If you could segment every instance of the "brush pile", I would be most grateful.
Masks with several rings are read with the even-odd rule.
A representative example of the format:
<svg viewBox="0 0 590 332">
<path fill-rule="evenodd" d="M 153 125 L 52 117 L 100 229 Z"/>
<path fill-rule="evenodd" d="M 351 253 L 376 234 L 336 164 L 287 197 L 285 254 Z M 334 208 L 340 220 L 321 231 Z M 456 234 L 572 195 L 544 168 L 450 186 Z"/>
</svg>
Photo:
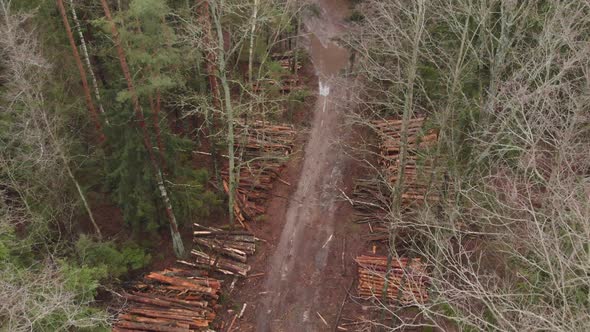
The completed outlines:
<svg viewBox="0 0 590 332">
<path fill-rule="evenodd" d="M 376 120 L 371 122 L 379 138 L 380 142 L 379 147 L 383 164 L 387 165 L 392 162 L 398 160 L 401 149 L 402 133 L 402 120 L 398 119 L 391 119 L 387 120 Z M 432 129 L 428 130 L 422 134 L 426 117 L 419 117 L 409 120 L 407 130 L 407 137 L 408 149 L 411 155 L 415 154 L 417 150 L 426 148 L 435 145 L 438 139 L 438 134 L 436 130 Z"/>
<path fill-rule="evenodd" d="M 227 275 L 236 275 L 245 277 L 252 268 L 247 264 L 247 258 L 255 253 L 255 243 L 258 239 L 248 232 L 241 230 L 228 231 L 204 226 L 194 223 L 195 230 L 193 232 L 193 241 L 197 247 L 190 252 L 195 261 L 191 262 L 179 261 L 181 263 L 199 268 L 211 269 L 217 272 Z"/>
<path fill-rule="evenodd" d="M 388 274 L 387 271 L 387 257 L 383 256 L 360 256 L 355 259 L 358 265 L 358 282 L 357 291 L 360 298 L 367 299 L 376 298 L 381 300 L 387 275 L 387 287 L 386 296 L 389 301 L 400 303 L 404 305 L 419 304 L 425 303 L 428 299 L 427 287 L 429 282 L 425 267 L 420 258 L 393 258 L 390 267 Z"/>
<path fill-rule="evenodd" d="M 373 178 L 369 179 L 359 179 L 355 181 L 354 189 L 353 192 L 354 204 L 357 214 L 359 223 L 376 219 L 382 219 L 378 217 L 384 215 L 389 211 L 390 199 L 390 189 L 384 181 L 381 181 L 377 178 Z"/>
<path fill-rule="evenodd" d="M 201 271 L 172 268 L 157 272 L 151 272 L 145 276 L 143 282 L 136 283 L 129 292 L 123 293 L 123 297 L 128 301 L 128 305 L 118 316 L 117 320 L 112 330 L 116 332 L 131 331 L 152 331 L 175 332 L 203 331 L 208 330 L 209 325 L 216 317 L 215 311 L 219 297 L 221 281 L 208 277 L 206 273 Z"/>
<path fill-rule="evenodd" d="M 266 212 L 264 204 L 268 198 L 274 182 L 277 178 L 287 158 L 293 151 L 296 131 L 292 125 L 276 124 L 259 121 L 255 121 L 247 125 L 239 124 L 236 129 L 236 155 L 241 156 L 238 161 L 237 186 L 234 209 L 235 217 L 245 228 L 245 222 L 254 220 Z M 229 187 L 228 180 L 229 176 L 228 167 L 222 171 L 224 191 L 229 194 Z"/>
</svg>

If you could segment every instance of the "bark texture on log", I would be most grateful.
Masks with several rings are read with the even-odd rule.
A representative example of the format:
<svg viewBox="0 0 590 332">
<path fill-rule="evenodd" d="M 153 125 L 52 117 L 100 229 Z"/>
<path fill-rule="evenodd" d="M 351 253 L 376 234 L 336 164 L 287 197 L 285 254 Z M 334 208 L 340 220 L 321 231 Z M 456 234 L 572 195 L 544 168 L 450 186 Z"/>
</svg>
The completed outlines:
<svg viewBox="0 0 590 332">
<path fill-rule="evenodd" d="M 395 199 L 399 204 L 399 212 L 404 213 L 410 211 L 415 207 L 425 204 L 438 204 L 441 200 L 441 191 L 443 187 L 442 175 L 431 161 L 422 157 L 422 151 L 438 144 L 438 131 L 434 129 L 425 129 L 427 118 L 422 115 L 414 118 L 406 119 L 405 127 L 403 119 L 387 119 L 371 121 L 370 126 L 376 134 L 378 141 L 379 163 L 383 171 L 378 177 L 366 179 L 360 179 L 356 181 L 351 200 L 356 210 L 357 223 L 366 223 L 370 229 L 370 234 L 364 238 L 371 241 L 388 241 L 390 231 L 386 224 L 388 215 L 392 208 L 392 191 L 395 191 Z M 407 149 L 402 168 L 401 155 L 404 138 Z M 406 135 L 401 134 L 405 128 Z M 399 184 L 403 178 L 403 185 Z"/>
<path fill-rule="evenodd" d="M 238 161 L 240 169 L 236 171 L 237 181 L 237 187 L 233 209 L 236 219 L 247 229 L 247 222 L 255 220 L 266 212 L 264 203 L 268 200 L 274 182 L 278 177 L 289 155 L 293 152 L 296 133 L 295 129 L 292 125 L 284 124 L 276 124 L 260 121 L 252 121 L 248 124 L 240 123 L 236 124 L 236 139 L 234 143 L 235 149 L 241 157 Z M 229 178 L 229 171 L 226 167 L 221 173 L 224 180 L 223 186 L 226 193 L 230 193 Z"/>
<path fill-rule="evenodd" d="M 199 331 L 208 329 L 209 325 L 216 317 L 214 310 L 221 288 L 221 281 L 209 277 L 202 271 L 173 268 L 167 270 L 149 273 L 144 278 L 144 282 L 136 283 L 133 291 L 123 293 L 123 297 L 129 302 L 129 306 L 119 315 L 113 331 L 122 331 L 129 329 L 136 331 Z"/>
<path fill-rule="evenodd" d="M 394 302 L 396 301 L 404 305 L 419 304 L 423 304 L 428 300 L 429 296 L 427 289 L 430 280 L 427 274 L 426 267 L 420 258 L 393 258 L 388 270 L 386 256 L 360 256 L 355 259 L 358 265 L 358 281 L 357 292 L 360 297 L 366 299 L 375 299 L 380 298 L 385 285 L 387 282 L 386 295 L 388 300 Z"/>
</svg>

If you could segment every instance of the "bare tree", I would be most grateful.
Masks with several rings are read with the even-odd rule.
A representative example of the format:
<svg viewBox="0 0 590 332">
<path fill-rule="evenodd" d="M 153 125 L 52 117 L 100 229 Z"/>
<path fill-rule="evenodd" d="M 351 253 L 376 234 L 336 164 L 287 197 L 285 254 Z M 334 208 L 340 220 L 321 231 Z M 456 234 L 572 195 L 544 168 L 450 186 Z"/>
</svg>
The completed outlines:
<svg viewBox="0 0 590 332">
<path fill-rule="evenodd" d="M 0 329 L 10 331 L 29 331 L 37 329 L 68 330 L 79 328 L 90 328 L 106 324 L 108 318 L 107 314 L 96 312 L 89 315 L 88 306 L 93 298 L 72 288 L 72 281 L 53 259 L 49 250 L 50 231 L 49 226 L 58 222 L 66 226 L 75 212 L 76 202 L 68 193 L 67 178 L 72 181 L 91 218 L 92 214 L 71 167 L 71 161 L 66 154 L 69 143 L 67 135 L 63 135 L 63 121 L 58 112 L 53 112 L 44 97 L 44 92 L 49 82 L 51 66 L 41 54 L 31 14 L 12 12 L 9 1 L 0 0 L 0 78 L 4 84 L 0 97 L 0 110 L 10 121 L 9 129 L 1 134 L 0 155 L 0 230 L 3 248 L 8 245 L 8 251 L 3 250 L 0 274 Z M 29 250 L 32 245 L 40 255 L 48 254 L 45 261 L 36 261 L 30 266 L 13 262 L 22 250 Z M 26 236 L 15 236 L 16 226 L 26 230 Z"/>
<path fill-rule="evenodd" d="M 91 328 L 99 326 L 106 326 L 109 319 L 108 315 L 96 313 L 88 316 L 88 307 L 92 300 L 87 297 L 84 301 L 80 301 L 81 294 L 71 290 L 71 283 L 55 263 L 48 262 L 42 262 L 39 269 L 27 271 L 17 274 L 11 266 L 0 266 L 0 314 L 3 318 L 0 323 L 0 327 L 9 331 L 22 332 L 34 330 L 65 330 Z"/>
<path fill-rule="evenodd" d="M 443 198 L 440 202 L 428 201 L 403 213 L 384 205 L 387 221 L 397 241 L 389 243 L 392 256 L 418 256 L 429 264 L 430 300 L 423 304 L 418 298 L 410 304 L 388 302 L 375 293 L 374 306 L 394 319 L 395 325 L 371 322 L 390 331 L 428 325 L 442 330 L 581 331 L 590 327 L 590 299 L 588 288 L 589 253 L 586 247 L 590 237 L 588 223 L 590 219 L 588 171 L 590 167 L 588 132 L 587 91 L 589 84 L 588 2 L 583 1 L 553 2 L 542 5 L 538 2 L 462 1 L 402 2 L 376 0 L 359 7 L 365 16 L 351 36 L 351 44 L 360 56 L 359 76 L 366 83 L 363 113 L 354 115 L 354 120 L 370 125 L 368 120 L 406 111 L 410 81 L 414 87 L 414 109 L 430 115 L 430 126 L 441 129 L 437 149 L 420 151 L 421 157 L 447 167 L 443 172 L 439 166 L 434 173 L 446 172 L 446 186 L 433 186 L 432 192 Z M 395 190 L 387 179 L 388 173 L 378 165 L 371 165 L 392 195 L 388 203 L 395 207 Z M 412 63 L 419 67 L 414 80 L 407 73 L 413 69 Z M 422 27 L 424 34 L 417 39 L 414 27 Z M 420 315 L 408 315 L 407 308 L 419 309 Z M 425 6 L 424 16 L 416 15 L 420 4 Z M 417 58 L 411 55 L 418 49 Z"/>
<path fill-rule="evenodd" d="M 234 204 L 236 188 L 236 174 L 234 144 L 235 140 L 234 135 L 234 117 L 229 84 L 227 77 L 226 66 L 226 53 L 225 55 L 223 32 L 221 22 L 221 14 L 220 7 L 215 0 L 210 1 L 211 17 L 212 17 L 217 35 L 217 56 L 220 80 L 224 94 L 224 105 L 228 131 L 227 133 L 229 164 L 228 183 L 229 187 L 228 202 L 229 223 L 233 225 L 234 221 Z"/>
<path fill-rule="evenodd" d="M 55 134 L 49 116 L 43 92 L 43 85 L 47 79 L 49 66 L 45 60 L 40 54 L 35 36 L 25 31 L 20 31 L 25 18 L 16 17 L 10 14 L 9 4 L 3 2 L 3 26 L 5 31 L 2 36 L 2 42 L 4 50 L 4 59 L 3 64 L 7 68 L 5 78 L 9 82 L 8 91 L 3 95 L 7 102 L 7 113 L 18 113 L 19 107 L 24 107 L 26 114 L 27 121 L 32 121 L 37 131 L 36 137 L 46 141 L 37 143 L 42 147 L 49 141 L 51 148 L 67 172 L 67 175 L 75 186 L 98 237 L 101 238 L 101 232 L 95 220 L 85 195 L 70 166 L 70 161 L 64 152 L 63 143 Z M 5 161 L 4 166 L 10 167 L 9 162 Z M 98 125 L 99 132 L 100 134 L 100 125 Z M 92 109 L 90 101 L 89 108 Z"/>
<path fill-rule="evenodd" d="M 278 1 L 255 1 L 254 5 L 240 1 L 212 1 L 207 2 L 210 12 L 210 16 L 216 38 L 214 43 L 211 37 L 210 24 L 205 23 L 202 29 L 200 44 L 204 49 L 207 55 L 208 74 L 215 104 L 218 91 L 217 79 L 222 86 L 223 98 L 219 92 L 221 102 L 215 110 L 225 118 L 226 130 L 224 134 L 227 145 L 229 165 L 228 170 L 228 208 L 230 223 L 234 221 L 234 204 L 238 170 L 242 166 L 236 159 L 240 153 L 236 151 L 235 147 L 237 139 L 234 132 L 235 121 L 242 116 L 246 118 L 250 117 L 261 118 L 263 114 L 255 114 L 259 111 L 258 106 L 272 104 L 273 102 L 270 98 L 258 97 L 254 91 L 254 76 L 262 78 L 262 64 L 268 56 L 273 45 L 267 45 L 266 56 L 260 61 L 258 75 L 254 75 L 254 52 L 256 32 L 263 22 L 271 21 L 267 16 L 275 13 L 274 9 L 282 4 Z M 233 77 L 230 73 L 232 59 L 237 56 L 245 44 L 248 51 L 248 63 L 247 84 L 243 84 Z M 298 7 L 291 4 L 285 14 L 278 15 L 278 30 L 273 33 L 274 41 L 291 22 L 290 17 L 294 12 L 291 7 Z M 228 41 L 223 35 L 226 28 L 231 28 L 233 33 Z M 225 18 L 232 16 L 234 22 L 228 27 Z M 237 19 L 244 15 L 243 13 L 251 11 L 251 15 L 243 20 Z M 245 95 L 249 99 L 245 108 L 241 102 Z M 234 85 L 239 88 L 239 94 L 232 94 L 232 89 Z M 216 79 L 210 75 L 216 70 Z M 208 8 L 205 4 L 201 8 Z"/>
</svg>

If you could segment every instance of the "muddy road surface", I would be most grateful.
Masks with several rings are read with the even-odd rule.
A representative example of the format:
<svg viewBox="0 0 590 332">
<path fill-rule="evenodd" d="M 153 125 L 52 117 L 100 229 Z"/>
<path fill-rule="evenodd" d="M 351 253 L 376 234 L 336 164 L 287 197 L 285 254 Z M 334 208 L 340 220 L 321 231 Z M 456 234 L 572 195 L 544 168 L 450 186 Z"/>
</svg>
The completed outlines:
<svg viewBox="0 0 590 332">
<path fill-rule="evenodd" d="M 305 23 L 308 39 L 309 52 L 317 74 L 319 83 L 317 88 L 318 98 L 315 107 L 310 135 L 305 148 L 301 173 L 284 216 L 285 222 L 278 242 L 268 263 L 266 277 L 256 317 L 256 331 L 331 331 L 337 313 L 338 303 L 347 292 L 343 285 L 333 283 L 334 274 L 339 273 L 342 233 L 336 224 L 345 218 L 346 203 L 339 199 L 341 189 L 345 187 L 350 162 L 339 148 L 339 142 L 347 137 L 342 125 L 344 121 L 342 111 L 345 93 L 344 89 L 336 83 L 348 64 L 348 53 L 332 40 L 344 31 L 344 20 L 348 11 L 348 3 L 344 0 L 316 0 L 321 12 L 320 16 L 309 18 Z"/>
</svg>

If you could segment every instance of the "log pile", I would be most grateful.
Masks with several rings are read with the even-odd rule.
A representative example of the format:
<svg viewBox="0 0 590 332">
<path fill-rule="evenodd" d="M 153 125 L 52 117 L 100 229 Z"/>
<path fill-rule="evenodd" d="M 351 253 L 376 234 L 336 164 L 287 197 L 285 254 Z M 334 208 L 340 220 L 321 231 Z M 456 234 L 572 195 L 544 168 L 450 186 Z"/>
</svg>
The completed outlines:
<svg viewBox="0 0 590 332">
<path fill-rule="evenodd" d="M 426 117 L 418 117 L 409 121 L 408 126 L 408 152 L 405 163 L 404 170 L 404 179 L 403 192 L 401 196 L 401 205 L 406 208 L 422 204 L 427 200 L 430 202 L 436 202 L 440 201 L 440 197 L 433 192 L 429 192 L 429 188 L 434 188 L 439 181 L 433 178 L 434 173 L 432 165 L 427 163 L 419 165 L 418 151 L 434 146 L 438 140 L 438 133 L 436 129 L 423 130 Z M 390 120 L 381 120 L 373 121 L 372 123 L 379 137 L 380 161 L 386 171 L 387 180 L 392 187 L 395 186 L 400 176 L 400 157 L 402 125 L 402 120 L 396 119 Z"/>
<path fill-rule="evenodd" d="M 401 149 L 402 127 L 402 120 L 398 119 L 391 119 L 387 120 L 376 120 L 371 122 L 379 137 L 380 143 L 379 145 L 381 157 L 385 163 L 397 160 Z M 407 140 L 410 153 L 415 152 L 419 149 L 423 149 L 435 145 L 438 139 L 438 132 L 433 129 L 428 130 L 421 136 L 426 117 L 417 117 L 419 118 L 410 119 L 408 125 L 408 135 Z"/>
<path fill-rule="evenodd" d="M 379 139 L 379 164 L 383 167 L 384 173 L 381 178 L 363 179 L 357 181 L 353 193 L 354 204 L 357 211 L 357 222 L 368 224 L 372 233 L 365 238 L 374 241 L 385 241 L 388 237 L 385 231 L 386 227 L 380 226 L 391 208 L 393 190 L 400 177 L 400 156 L 402 121 L 398 119 L 378 120 L 371 123 L 376 132 Z M 409 121 L 408 128 L 408 152 L 404 169 L 404 178 L 403 191 L 401 195 L 401 206 L 406 210 L 422 204 L 427 200 L 434 203 L 441 200 L 435 190 L 441 183 L 433 177 L 435 173 L 431 164 L 419 161 L 419 150 L 433 146 L 437 142 L 438 134 L 436 130 L 423 130 L 425 117 L 418 117 Z"/>
<path fill-rule="evenodd" d="M 295 68 L 298 70 L 302 68 L 301 62 L 298 59 L 296 64 L 295 61 L 294 52 L 287 52 L 283 53 L 276 53 L 271 55 L 271 59 L 278 62 L 278 65 L 290 74 L 282 75 L 276 80 L 270 79 L 261 79 L 256 82 L 253 87 L 255 93 L 271 90 L 277 90 L 282 93 L 288 93 L 296 90 L 300 90 L 302 87 L 301 81 L 298 75 L 291 74 Z"/>
<path fill-rule="evenodd" d="M 247 264 L 247 258 L 255 253 L 255 243 L 258 239 L 248 232 L 241 230 L 228 231 L 204 226 L 194 223 L 193 240 L 197 248 L 190 251 L 195 261 L 191 262 L 180 262 L 184 264 L 200 268 L 211 269 L 220 273 L 228 275 L 235 275 L 245 277 L 252 268 Z"/>
<path fill-rule="evenodd" d="M 388 285 L 386 295 L 387 299 L 392 302 L 397 302 L 405 305 L 418 304 L 424 304 L 428 299 L 428 294 L 427 289 L 429 282 L 429 278 L 426 272 L 426 267 L 422 262 L 420 258 L 393 258 L 390 267 L 389 273 L 387 273 L 387 257 L 383 256 L 360 256 L 355 259 L 358 265 L 358 280 L 357 291 L 360 298 L 366 299 L 377 298 L 381 300 L 387 274 Z"/>
<path fill-rule="evenodd" d="M 269 79 L 263 79 L 257 80 L 253 86 L 253 92 L 256 93 L 265 92 L 270 90 L 274 90 L 283 93 L 288 93 L 293 91 L 302 89 L 301 81 L 297 75 L 284 75 L 277 80 Z"/>
<path fill-rule="evenodd" d="M 280 53 L 275 53 L 271 55 L 271 59 L 274 61 L 278 61 L 281 67 L 289 72 L 293 70 L 295 66 L 295 61 L 294 52 L 292 51 L 286 51 L 288 52 Z M 302 66 L 299 60 L 297 60 L 297 64 L 296 65 L 298 70 L 302 68 Z"/>
<path fill-rule="evenodd" d="M 270 157 L 277 156 L 287 156 L 293 151 L 293 143 L 296 133 L 293 125 L 285 124 L 277 124 L 261 121 L 253 121 L 247 124 L 239 123 L 236 127 L 236 139 L 235 147 L 239 149 L 243 149 L 246 155 L 250 157 L 263 157 L 267 155 Z"/>
<path fill-rule="evenodd" d="M 292 125 L 278 124 L 272 124 L 260 121 L 255 121 L 247 126 L 241 124 L 237 126 L 235 147 L 241 157 L 238 161 L 239 167 L 237 174 L 237 186 L 234 209 L 236 219 L 243 225 L 248 221 L 255 220 L 266 213 L 264 203 L 268 198 L 274 182 L 278 177 L 286 159 L 293 151 L 296 131 Z M 224 191 L 229 194 L 229 187 L 228 180 L 229 174 L 227 166 L 222 172 Z"/>
<path fill-rule="evenodd" d="M 279 60 L 279 63 L 282 68 L 288 71 L 292 71 L 297 65 L 297 70 L 300 70 L 302 67 L 301 63 L 298 60 L 296 66 L 293 58 L 287 58 L 289 59 L 285 59 Z"/>
<path fill-rule="evenodd" d="M 208 330 L 209 324 L 217 317 L 215 312 L 221 286 L 221 281 L 208 277 L 204 272 L 175 268 L 149 273 L 144 278 L 143 282 L 136 283 L 130 291 L 122 294 L 128 302 L 128 306 L 119 314 L 113 328 L 114 332 L 133 331 L 153 331 L 176 332 L 203 331 Z"/>
</svg>

